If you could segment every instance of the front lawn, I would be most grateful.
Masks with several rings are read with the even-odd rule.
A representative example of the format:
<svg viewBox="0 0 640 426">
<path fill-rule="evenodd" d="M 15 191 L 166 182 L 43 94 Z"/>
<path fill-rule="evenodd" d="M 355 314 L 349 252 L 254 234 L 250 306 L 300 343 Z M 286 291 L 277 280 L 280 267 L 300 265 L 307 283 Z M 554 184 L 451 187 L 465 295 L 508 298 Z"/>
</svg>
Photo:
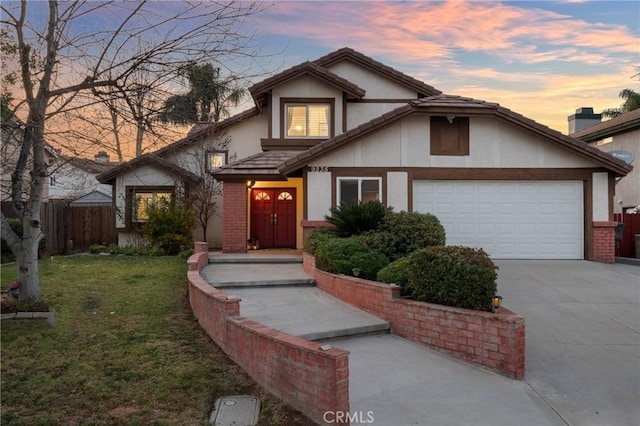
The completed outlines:
<svg viewBox="0 0 640 426">
<path fill-rule="evenodd" d="M 227 395 L 251 394 L 262 398 L 261 425 L 310 425 L 314 423 L 264 391 L 225 355 L 198 326 L 191 313 L 186 296 L 186 267 L 184 259 L 173 257 L 138 257 L 84 255 L 69 257 L 56 257 L 39 263 L 43 295 L 55 306 L 55 327 L 50 327 L 45 320 L 6 320 L 2 322 L 1 405 L 1 424 L 141 424 L 196 425 L 205 424 L 215 399 Z M 5 290 L 15 279 L 15 265 L 6 265 L 2 267 L 1 285 Z"/>
</svg>

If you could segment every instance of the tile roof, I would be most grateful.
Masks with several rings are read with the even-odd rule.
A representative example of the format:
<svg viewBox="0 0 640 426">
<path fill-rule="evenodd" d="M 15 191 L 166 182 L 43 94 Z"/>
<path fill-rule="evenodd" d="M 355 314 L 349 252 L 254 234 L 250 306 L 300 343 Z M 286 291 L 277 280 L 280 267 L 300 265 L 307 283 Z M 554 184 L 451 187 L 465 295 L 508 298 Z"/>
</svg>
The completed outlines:
<svg viewBox="0 0 640 426">
<path fill-rule="evenodd" d="M 187 136 L 153 152 L 155 155 L 164 156 L 175 151 L 191 144 L 212 136 L 217 133 L 222 131 L 235 124 L 242 121 L 260 115 L 260 110 L 256 107 L 244 111 L 218 122 L 204 123 L 196 123 L 188 133 Z"/>
<path fill-rule="evenodd" d="M 393 80 L 416 91 L 420 97 L 436 95 L 443 93 L 441 91 L 427 84 L 373 59 L 349 47 L 345 47 L 330 53 L 314 61 L 315 64 L 325 68 L 344 60 L 349 60 L 362 66 L 378 74 Z"/>
<path fill-rule="evenodd" d="M 621 133 L 640 128 L 640 109 L 637 109 L 623 114 L 619 116 L 594 125 L 579 131 L 572 134 L 570 136 L 586 142 L 591 142 L 599 140 Z"/>
<path fill-rule="evenodd" d="M 74 157 L 70 157 L 61 155 L 60 157 L 63 162 L 85 171 L 92 174 L 98 174 L 106 172 L 119 165 L 119 163 L 115 162 L 109 162 L 103 163 L 90 159 Z"/>
<path fill-rule="evenodd" d="M 192 183 L 198 183 L 203 178 L 153 153 L 148 154 L 145 154 L 99 175 L 95 177 L 100 183 L 107 184 L 112 184 L 116 177 L 119 175 L 145 165 L 150 165 L 164 170 L 173 175 L 178 176 Z"/>
<path fill-rule="evenodd" d="M 361 99 L 365 94 L 365 90 L 353 83 L 341 77 L 314 63 L 307 61 L 292 67 L 288 69 L 251 86 L 249 90 L 257 103 L 269 91 L 274 87 L 285 82 L 298 78 L 303 75 L 310 75 L 322 80 L 346 93 L 350 99 Z"/>
<path fill-rule="evenodd" d="M 266 151 L 244 158 L 233 163 L 228 164 L 210 172 L 216 179 L 224 181 L 226 179 L 249 179 L 272 180 L 284 180 L 287 178 L 278 170 L 278 166 L 290 158 L 296 155 L 300 151 Z"/>
<path fill-rule="evenodd" d="M 377 131 L 404 117 L 419 112 L 436 114 L 459 113 L 466 115 L 491 115 L 499 117 L 529 131 L 567 148 L 602 165 L 622 177 L 633 169 L 630 165 L 579 140 L 570 137 L 512 111 L 497 104 L 470 98 L 442 94 L 413 101 L 348 131 L 284 161 L 278 168 L 284 174 L 288 174 L 304 166 L 314 159 L 321 157 L 373 132 Z"/>
</svg>

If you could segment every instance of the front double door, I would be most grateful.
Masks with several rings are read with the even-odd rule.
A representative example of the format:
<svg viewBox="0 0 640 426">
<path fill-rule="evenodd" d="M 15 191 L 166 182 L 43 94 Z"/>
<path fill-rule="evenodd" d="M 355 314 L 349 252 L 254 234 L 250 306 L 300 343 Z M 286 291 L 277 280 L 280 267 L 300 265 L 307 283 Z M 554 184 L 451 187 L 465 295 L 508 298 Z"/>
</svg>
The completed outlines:
<svg viewBox="0 0 640 426">
<path fill-rule="evenodd" d="M 260 248 L 296 248 L 296 197 L 295 188 L 282 188 L 278 189 L 268 188 L 251 189 L 251 237 L 260 240 Z"/>
</svg>

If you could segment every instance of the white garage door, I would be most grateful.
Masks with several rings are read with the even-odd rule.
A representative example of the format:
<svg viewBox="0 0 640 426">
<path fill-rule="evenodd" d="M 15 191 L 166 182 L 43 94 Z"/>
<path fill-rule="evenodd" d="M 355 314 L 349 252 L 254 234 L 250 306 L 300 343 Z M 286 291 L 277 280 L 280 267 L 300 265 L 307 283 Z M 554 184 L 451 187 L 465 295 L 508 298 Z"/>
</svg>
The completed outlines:
<svg viewBox="0 0 640 426">
<path fill-rule="evenodd" d="M 444 226 L 448 245 L 460 245 L 483 248 L 494 259 L 583 259 L 583 189 L 581 181 L 413 181 L 413 197 L 414 211 L 435 214 Z"/>
</svg>

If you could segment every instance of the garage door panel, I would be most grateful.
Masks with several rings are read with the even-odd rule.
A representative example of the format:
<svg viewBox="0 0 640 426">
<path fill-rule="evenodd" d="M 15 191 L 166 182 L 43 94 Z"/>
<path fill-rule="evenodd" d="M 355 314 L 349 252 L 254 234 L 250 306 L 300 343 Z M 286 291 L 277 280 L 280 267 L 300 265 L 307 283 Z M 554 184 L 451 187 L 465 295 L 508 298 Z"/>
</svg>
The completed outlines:
<svg viewBox="0 0 640 426">
<path fill-rule="evenodd" d="M 494 258 L 551 259 L 583 259 L 583 190 L 582 181 L 414 181 L 414 211 L 433 213 L 439 218 L 447 233 L 447 244 L 481 247 Z"/>
</svg>

